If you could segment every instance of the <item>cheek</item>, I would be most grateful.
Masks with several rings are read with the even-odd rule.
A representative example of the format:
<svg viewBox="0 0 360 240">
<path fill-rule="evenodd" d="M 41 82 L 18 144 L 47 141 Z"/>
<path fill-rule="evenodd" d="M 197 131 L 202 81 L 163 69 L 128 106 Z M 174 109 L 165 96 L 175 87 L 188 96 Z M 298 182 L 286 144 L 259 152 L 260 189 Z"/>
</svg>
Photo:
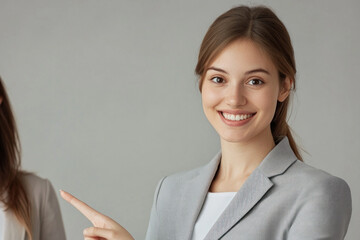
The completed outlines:
<svg viewBox="0 0 360 240">
<path fill-rule="evenodd" d="M 266 91 L 268 92 L 264 92 L 264 93 L 259 99 L 259 104 L 260 104 L 263 111 L 270 119 L 271 121 L 275 112 L 277 103 L 277 98 L 278 96 L 276 91 Z"/>
<path fill-rule="evenodd" d="M 207 108 L 216 106 L 221 100 L 220 94 L 215 90 L 210 88 L 208 88 L 204 86 L 202 90 L 202 103 L 205 111 L 206 107 Z"/>
</svg>

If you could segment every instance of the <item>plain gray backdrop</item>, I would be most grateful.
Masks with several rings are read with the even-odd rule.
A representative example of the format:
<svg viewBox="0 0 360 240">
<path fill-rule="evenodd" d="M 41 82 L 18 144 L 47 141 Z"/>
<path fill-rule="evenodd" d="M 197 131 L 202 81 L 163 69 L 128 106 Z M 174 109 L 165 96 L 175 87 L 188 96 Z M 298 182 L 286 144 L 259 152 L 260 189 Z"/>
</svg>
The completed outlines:
<svg viewBox="0 0 360 240">
<path fill-rule="evenodd" d="M 156 184 L 162 176 L 193 168 L 208 162 L 220 148 L 218 137 L 203 114 L 194 69 L 200 44 L 207 29 L 217 16 L 234 6 L 241 4 L 264 4 L 271 7 L 286 25 L 292 38 L 298 69 L 298 88 L 294 98 L 290 122 L 300 146 L 307 151 L 303 153 L 305 162 L 347 180 L 352 192 L 353 215 L 346 239 L 357 239 L 360 234 L 359 184 L 360 180 L 360 109 L 359 105 L 360 99 L 360 51 L 359 44 L 360 2 L 355 0 L 337 1 L 280 1 L 219 1 L 211 0 L 191 1 L 71 0 L 0 0 L 0 73 L 7 86 L 17 119 L 23 148 L 23 167 L 51 180 L 56 190 L 63 189 L 69 191 L 98 210 L 120 222 L 138 239 L 144 239 Z M 71 206 L 59 198 L 68 239 L 82 239 L 82 229 L 92 225 Z"/>
</svg>

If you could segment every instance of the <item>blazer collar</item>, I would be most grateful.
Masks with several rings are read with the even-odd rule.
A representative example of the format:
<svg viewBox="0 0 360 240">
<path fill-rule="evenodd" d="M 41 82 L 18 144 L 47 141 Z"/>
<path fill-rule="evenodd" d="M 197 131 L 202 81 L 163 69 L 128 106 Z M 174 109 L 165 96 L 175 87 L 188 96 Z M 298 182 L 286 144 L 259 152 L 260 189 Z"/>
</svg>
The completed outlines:
<svg viewBox="0 0 360 240">
<path fill-rule="evenodd" d="M 215 156 L 209 163 L 204 166 L 200 168 L 198 175 L 184 183 L 184 191 L 182 197 L 183 201 L 180 202 L 179 208 L 181 211 L 177 220 L 182 226 L 176 233 L 176 239 L 191 239 L 194 226 L 201 209 L 206 197 L 209 188 L 218 168 L 220 162 L 221 156 L 221 151 L 215 155 Z"/>
<path fill-rule="evenodd" d="M 283 174 L 297 159 L 291 148 L 286 136 L 270 152 L 248 178 L 233 199 L 206 236 L 204 240 L 216 239 L 220 238 L 236 224 L 257 204 L 273 185 L 270 178 L 277 175 Z M 218 168 L 221 158 L 221 152 L 219 152 L 209 163 L 202 168 L 197 176 L 187 182 L 184 193 L 184 199 L 181 203 L 182 214 L 180 220 L 184 227 L 179 233 L 179 239 L 191 239 L 193 229 L 206 197 L 209 188 Z"/>
<path fill-rule="evenodd" d="M 258 167 L 260 171 L 262 171 L 265 176 L 269 178 L 270 178 L 277 175 L 283 174 L 297 159 L 296 155 L 294 153 L 291 148 L 289 141 L 287 137 L 284 137 L 268 154 L 261 163 Z"/>
<path fill-rule="evenodd" d="M 248 178 L 225 210 L 211 229 L 205 238 L 205 240 L 215 239 L 219 239 L 224 235 L 246 215 L 263 197 L 273 186 L 273 182 L 271 181 L 271 177 L 283 174 L 297 159 L 290 146 L 288 139 L 285 136 L 269 153 Z"/>
</svg>

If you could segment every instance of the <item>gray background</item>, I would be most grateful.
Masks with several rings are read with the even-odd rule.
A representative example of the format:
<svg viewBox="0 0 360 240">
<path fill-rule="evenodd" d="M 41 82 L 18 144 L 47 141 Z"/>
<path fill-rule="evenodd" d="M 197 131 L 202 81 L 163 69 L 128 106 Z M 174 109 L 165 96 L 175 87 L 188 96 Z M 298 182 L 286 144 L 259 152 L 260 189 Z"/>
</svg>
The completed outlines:
<svg viewBox="0 0 360 240">
<path fill-rule="evenodd" d="M 250 4 L 262 3 L 272 7 L 290 31 L 295 50 L 298 69 L 298 90 L 294 98 L 290 123 L 297 135 L 298 143 L 308 152 L 303 154 L 306 162 L 325 170 L 346 180 L 351 187 L 353 202 L 353 213 L 347 239 L 357 239 L 360 234 L 360 230 L 357 226 L 360 221 L 360 173 L 360 149 L 359 66 L 360 60 L 359 1 L 207 1 L 184 1 L 56 0 L 0 0 L 0 73 L 6 84 L 15 110 L 23 147 L 23 167 L 51 180 L 55 188 L 68 190 L 95 208 L 119 221 L 138 239 L 144 239 L 155 186 L 162 176 L 205 164 L 219 149 L 218 137 L 203 115 L 194 69 L 201 40 L 213 20 L 226 10 L 241 3 Z M 82 239 L 82 229 L 91 225 L 84 217 L 60 199 L 68 239 Z"/>
</svg>

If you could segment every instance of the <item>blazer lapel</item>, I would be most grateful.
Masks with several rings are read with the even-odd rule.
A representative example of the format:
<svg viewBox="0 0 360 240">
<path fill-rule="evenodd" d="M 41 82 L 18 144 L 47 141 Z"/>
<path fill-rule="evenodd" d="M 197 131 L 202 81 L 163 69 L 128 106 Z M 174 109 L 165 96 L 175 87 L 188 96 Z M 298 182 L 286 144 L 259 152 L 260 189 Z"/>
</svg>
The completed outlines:
<svg viewBox="0 0 360 240">
<path fill-rule="evenodd" d="M 4 239 L 9 240 L 24 240 L 25 238 L 25 229 L 18 221 L 15 215 L 10 211 L 5 211 L 5 224 Z"/>
<path fill-rule="evenodd" d="M 204 240 L 219 239 L 224 235 L 246 215 L 256 205 L 271 188 L 273 184 L 270 178 L 276 175 L 284 173 L 297 159 L 291 149 L 287 138 L 286 137 L 280 142 L 274 148 L 265 158 L 262 162 L 253 172 L 242 186 L 228 206 L 207 234 Z"/>
<path fill-rule="evenodd" d="M 258 203 L 268 190 L 272 187 L 273 183 L 266 177 L 257 168 L 248 178 L 241 188 L 216 222 L 209 232 L 205 238 L 205 240 L 215 239 L 219 239 L 238 222 Z"/>
<path fill-rule="evenodd" d="M 188 181 L 185 185 L 183 196 L 179 207 L 180 211 L 178 217 L 177 222 L 181 223 L 182 227 L 176 233 L 177 239 L 191 239 L 195 223 L 197 219 L 207 194 L 209 188 L 218 168 L 221 157 L 220 151 L 210 162 L 201 169 L 198 175 Z"/>
</svg>

